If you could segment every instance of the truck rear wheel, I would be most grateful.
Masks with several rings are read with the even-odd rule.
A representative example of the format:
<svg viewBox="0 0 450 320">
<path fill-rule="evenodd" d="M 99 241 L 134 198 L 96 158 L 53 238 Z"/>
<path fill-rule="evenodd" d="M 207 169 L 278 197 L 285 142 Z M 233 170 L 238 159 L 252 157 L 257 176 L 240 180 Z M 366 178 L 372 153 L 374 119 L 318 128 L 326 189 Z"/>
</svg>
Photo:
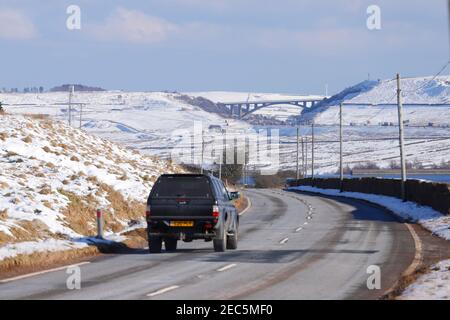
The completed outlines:
<svg viewBox="0 0 450 320">
<path fill-rule="evenodd" d="M 234 250 L 237 249 L 238 245 L 238 230 L 236 229 L 232 235 L 227 236 L 227 240 L 226 247 L 228 249 Z"/>
<path fill-rule="evenodd" d="M 153 236 L 149 236 L 149 252 L 152 253 L 161 253 L 162 247 L 162 239 L 161 237 Z"/>
<path fill-rule="evenodd" d="M 227 241 L 226 231 L 224 229 L 221 236 L 222 237 L 213 239 L 213 243 L 214 249 L 216 252 L 222 252 L 226 251 Z"/>
<path fill-rule="evenodd" d="M 177 247 L 177 239 L 175 238 L 166 238 L 164 239 L 165 247 L 166 251 L 176 251 Z"/>
</svg>

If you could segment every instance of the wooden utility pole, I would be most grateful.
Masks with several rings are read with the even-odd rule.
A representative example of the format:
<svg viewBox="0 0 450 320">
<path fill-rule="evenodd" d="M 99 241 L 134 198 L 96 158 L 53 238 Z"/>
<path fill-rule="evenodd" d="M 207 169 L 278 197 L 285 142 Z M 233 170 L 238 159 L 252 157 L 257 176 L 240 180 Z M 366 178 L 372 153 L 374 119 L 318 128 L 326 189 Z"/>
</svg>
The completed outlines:
<svg viewBox="0 0 450 320">
<path fill-rule="evenodd" d="M 299 128 L 298 126 L 297 128 L 297 133 L 296 150 L 296 179 L 299 180 L 300 178 L 300 173 L 299 160 L 299 156 L 300 152 L 299 151 L 300 145 Z"/>
<path fill-rule="evenodd" d="M 204 132 L 202 129 L 202 135 L 201 139 L 202 137 L 201 144 L 201 174 L 205 173 L 204 172 L 203 168 L 204 162 Z"/>
<path fill-rule="evenodd" d="M 72 101 L 74 89 L 74 86 L 70 86 L 69 89 L 69 108 L 68 112 L 69 122 L 69 126 L 71 126 L 71 119 L 72 105 Z"/>
<path fill-rule="evenodd" d="M 312 130 L 311 134 L 312 144 L 311 149 L 312 147 L 311 155 L 312 153 L 311 168 L 311 178 L 314 179 L 315 175 L 314 169 L 315 161 L 315 139 L 314 120 L 312 123 Z"/>
<path fill-rule="evenodd" d="M 222 149 L 219 157 L 219 178 L 221 181 L 222 177 L 222 167 L 223 155 L 223 151 Z"/>
<path fill-rule="evenodd" d="M 303 135 L 301 138 L 302 155 L 302 176 L 303 178 L 306 177 L 305 163 L 304 140 Z"/>
<path fill-rule="evenodd" d="M 82 116 L 83 108 L 83 104 L 80 104 L 80 109 L 79 124 L 79 129 L 81 129 L 82 125 Z"/>
<path fill-rule="evenodd" d="M 339 123 L 340 123 L 339 129 L 340 145 L 340 192 L 343 192 L 344 175 L 343 162 L 343 103 L 341 103 L 340 106 L 339 115 L 340 113 L 340 119 Z"/>
<path fill-rule="evenodd" d="M 404 133 L 403 112 L 402 103 L 400 75 L 397 73 L 397 94 L 398 112 L 399 134 L 400 159 L 401 165 L 401 198 L 405 201 L 407 200 L 406 193 L 406 167 L 404 147 Z"/>
<path fill-rule="evenodd" d="M 308 175 L 308 137 L 305 137 L 305 179 Z"/>
</svg>

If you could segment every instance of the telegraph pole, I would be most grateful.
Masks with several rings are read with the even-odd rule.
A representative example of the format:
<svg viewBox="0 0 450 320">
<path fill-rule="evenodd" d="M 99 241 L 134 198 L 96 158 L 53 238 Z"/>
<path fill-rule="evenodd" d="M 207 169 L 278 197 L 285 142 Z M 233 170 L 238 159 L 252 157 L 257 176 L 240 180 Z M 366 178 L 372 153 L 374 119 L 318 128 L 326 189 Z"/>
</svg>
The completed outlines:
<svg viewBox="0 0 450 320">
<path fill-rule="evenodd" d="M 304 146 L 304 140 L 303 135 L 301 139 L 302 153 L 302 176 L 304 179 L 306 175 L 305 172 L 305 163 Z"/>
<path fill-rule="evenodd" d="M 300 174 L 299 169 L 300 171 L 299 164 L 299 153 L 300 141 L 299 132 L 299 128 L 298 126 L 296 131 L 297 131 L 296 150 L 296 180 L 299 180 L 300 178 Z"/>
<path fill-rule="evenodd" d="M 339 111 L 340 117 L 339 135 L 340 139 L 340 192 L 343 192 L 344 173 L 343 164 L 343 102 L 342 104 L 341 102 Z"/>
<path fill-rule="evenodd" d="M 79 125 L 79 129 L 81 129 L 82 125 L 82 116 L 83 108 L 83 104 L 80 104 L 80 110 Z"/>
<path fill-rule="evenodd" d="M 222 149 L 219 157 L 219 180 L 223 179 L 222 178 L 222 167 L 223 155 L 223 151 Z"/>
<path fill-rule="evenodd" d="M 305 179 L 308 175 L 308 138 L 306 135 L 305 140 Z"/>
<path fill-rule="evenodd" d="M 312 149 L 311 154 L 312 152 L 311 169 L 311 178 L 314 179 L 314 164 L 315 158 L 314 149 L 315 139 L 314 124 L 314 120 L 312 123 L 312 131 L 311 135 L 312 143 Z"/>
<path fill-rule="evenodd" d="M 201 144 L 202 142 L 201 149 L 201 174 L 203 174 L 204 157 L 204 132 L 202 129 L 202 140 Z"/>
<path fill-rule="evenodd" d="M 72 105 L 72 101 L 74 89 L 74 86 L 70 86 L 69 89 L 69 108 L 68 112 L 69 118 L 69 126 L 71 126 L 71 117 Z"/>
<path fill-rule="evenodd" d="M 400 76 L 401 75 L 397 74 L 397 93 L 398 111 L 399 133 L 400 158 L 401 166 L 401 198 L 405 201 L 407 200 L 406 193 L 406 166 L 404 148 L 404 129 L 402 104 L 401 87 Z"/>
</svg>

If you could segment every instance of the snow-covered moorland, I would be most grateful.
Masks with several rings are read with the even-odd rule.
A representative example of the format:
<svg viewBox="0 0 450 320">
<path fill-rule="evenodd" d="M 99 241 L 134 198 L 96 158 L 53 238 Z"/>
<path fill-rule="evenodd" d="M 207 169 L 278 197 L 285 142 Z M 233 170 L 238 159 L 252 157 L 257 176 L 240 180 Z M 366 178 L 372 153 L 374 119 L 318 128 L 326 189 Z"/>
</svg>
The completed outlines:
<svg viewBox="0 0 450 320">
<path fill-rule="evenodd" d="M 339 120 L 339 106 L 341 102 L 352 104 L 345 106 L 343 121 L 346 126 L 351 123 L 361 125 L 376 125 L 380 123 L 389 122 L 397 123 L 397 109 L 395 105 L 397 101 L 396 91 L 397 85 L 393 78 L 385 80 L 367 80 L 348 88 L 320 103 L 310 110 L 306 110 L 303 114 L 303 120 L 314 120 L 316 124 L 329 125 L 337 124 Z M 411 125 L 427 126 L 431 124 L 436 125 L 448 125 L 450 117 L 450 76 L 426 77 L 405 78 L 401 80 L 402 92 L 404 107 L 404 120 Z"/>
<path fill-rule="evenodd" d="M 144 209 L 143 205 L 154 180 L 162 173 L 181 170 L 165 161 L 155 159 L 130 150 L 103 139 L 46 118 L 4 114 L 0 117 L 0 259 L 32 251 L 61 250 L 85 246 L 84 237 L 95 234 L 95 211 L 98 207 L 104 210 L 106 223 L 106 234 L 114 237 L 142 218 Z"/>
</svg>

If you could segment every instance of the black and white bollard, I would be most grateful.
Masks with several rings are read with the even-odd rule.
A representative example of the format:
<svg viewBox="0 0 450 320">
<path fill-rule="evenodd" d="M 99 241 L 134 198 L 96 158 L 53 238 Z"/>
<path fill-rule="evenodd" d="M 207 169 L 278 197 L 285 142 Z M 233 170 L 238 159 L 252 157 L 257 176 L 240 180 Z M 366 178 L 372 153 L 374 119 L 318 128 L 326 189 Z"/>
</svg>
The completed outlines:
<svg viewBox="0 0 450 320">
<path fill-rule="evenodd" d="M 99 239 L 103 239 L 103 214 L 101 209 L 97 209 L 97 238 Z"/>
</svg>

